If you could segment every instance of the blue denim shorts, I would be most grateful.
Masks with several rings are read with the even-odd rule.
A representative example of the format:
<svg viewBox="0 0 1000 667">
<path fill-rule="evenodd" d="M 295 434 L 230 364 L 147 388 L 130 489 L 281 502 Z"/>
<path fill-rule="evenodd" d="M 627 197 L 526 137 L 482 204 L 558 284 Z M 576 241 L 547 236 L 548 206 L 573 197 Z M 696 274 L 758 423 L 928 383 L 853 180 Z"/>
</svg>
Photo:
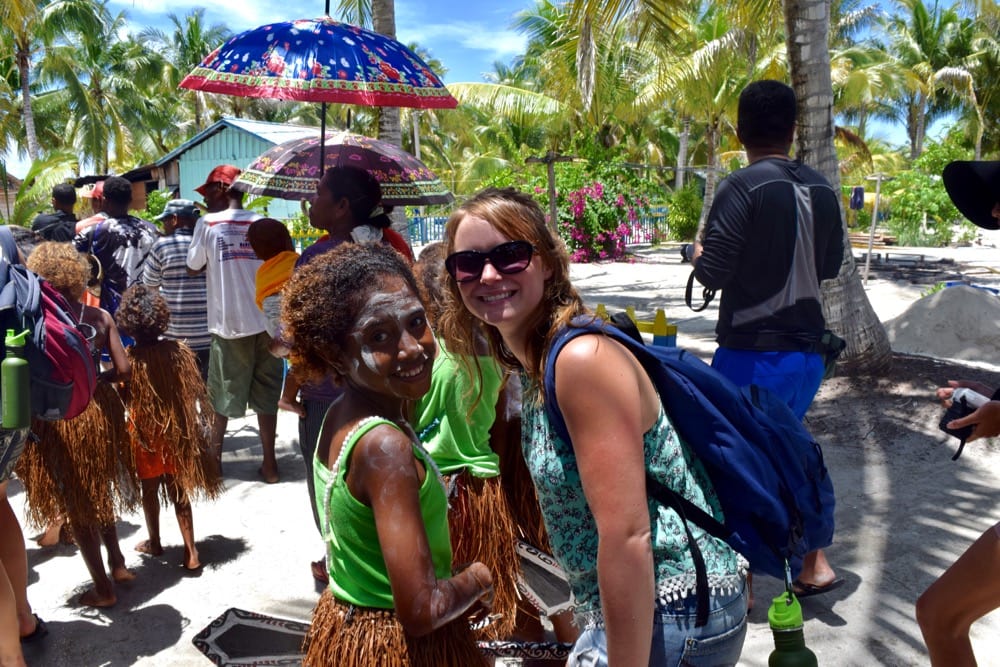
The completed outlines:
<svg viewBox="0 0 1000 667">
<path fill-rule="evenodd" d="M 649 666 L 654 667 L 720 667 L 724 665 L 735 665 L 739 660 L 747 629 L 745 585 L 744 589 L 736 593 L 710 596 L 709 617 L 707 625 L 695 628 L 697 598 L 693 595 L 673 603 L 657 607 L 654 614 L 654 625 Z M 582 631 L 567 661 L 567 667 L 608 667 L 606 632 L 603 627 Z"/>
</svg>

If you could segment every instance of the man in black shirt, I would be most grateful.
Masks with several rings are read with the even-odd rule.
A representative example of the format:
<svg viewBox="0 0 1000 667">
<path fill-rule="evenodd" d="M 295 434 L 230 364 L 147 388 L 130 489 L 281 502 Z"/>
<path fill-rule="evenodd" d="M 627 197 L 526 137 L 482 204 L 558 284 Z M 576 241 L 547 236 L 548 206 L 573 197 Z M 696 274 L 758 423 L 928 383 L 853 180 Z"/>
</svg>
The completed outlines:
<svg viewBox="0 0 1000 667">
<path fill-rule="evenodd" d="M 692 259 L 696 279 L 707 288 L 722 290 L 716 334 L 719 345 L 711 365 L 740 387 L 755 384 L 772 390 L 801 420 L 814 398 L 824 374 L 824 359 L 817 349 L 826 326 L 821 305 L 820 282 L 837 277 L 844 251 L 839 195 L 819 172 L 789 157 L 795 131 L 796 101 L 793 89 L 781 82 L 765 80 L 750 83 L 739 96 L 737 135 L 746 150 L 749 165 L 730 174 L 719 186 L 700 242 L 696 242 Z M 800 577 L 793 583 L 796 595 L 803 597 L 831 591 L 842 584 L 820 549 L 806 555 Z"/>
<path fill-rule="evenodd" d="M 42 235 L 46 240 L 64 242 L 73 240 L 75 233 L 75 225 L 77 219 L 73 211 L 76 201 L 76 192 L 72 185 L 63 183 L 53 186 L 51 203 L 55 212 L 38 215 L 32 223 L 31 229 Z"/>
</svg>

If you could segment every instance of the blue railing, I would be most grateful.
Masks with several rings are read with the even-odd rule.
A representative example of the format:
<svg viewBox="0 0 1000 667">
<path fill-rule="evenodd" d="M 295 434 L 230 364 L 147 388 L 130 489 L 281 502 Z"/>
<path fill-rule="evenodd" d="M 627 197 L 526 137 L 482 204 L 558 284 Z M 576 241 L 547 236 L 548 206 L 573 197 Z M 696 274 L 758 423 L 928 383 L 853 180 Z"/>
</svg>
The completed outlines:
<svg viewBox="0 0 1000 667">
<path fill-rule="evenodd" d="M 639 218 L 635 224 L 630 227 L 630 232 L 626 238 L 626 244 L 631 245 L 647 244 L 656 239 L 661 240 L 666 238 L 668 229 L 666 220 L 667 212 L 667 206 L 656 206 L 650 208 L 647 214 Z M 409 219 L 409 237 L 412 245 L 421 246 L 433 242 L 443 240 L 445 224 L 448 220 L 448 216 L 416 216 Z M 318 238 L 320 234 L 295 234 L 294 238 L 299 251 L 310 245 Z"/>
</svg>

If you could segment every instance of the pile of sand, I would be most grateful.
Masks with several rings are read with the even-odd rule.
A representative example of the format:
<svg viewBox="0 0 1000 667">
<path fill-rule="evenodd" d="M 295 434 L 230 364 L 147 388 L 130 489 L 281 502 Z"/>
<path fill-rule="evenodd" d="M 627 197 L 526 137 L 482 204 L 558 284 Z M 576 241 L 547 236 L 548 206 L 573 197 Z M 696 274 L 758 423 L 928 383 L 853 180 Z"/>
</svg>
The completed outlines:
<svg viewBox="0 0 1000 667">
<path fill-rule="evenodd" d="M 893 350 L 897 352 L 978 363 L 1000 364 L 1000 297 L 990 291 L 962 285 L 946 288 L 918 300 L 897 317 L 884 323 Z"/>
</svg>

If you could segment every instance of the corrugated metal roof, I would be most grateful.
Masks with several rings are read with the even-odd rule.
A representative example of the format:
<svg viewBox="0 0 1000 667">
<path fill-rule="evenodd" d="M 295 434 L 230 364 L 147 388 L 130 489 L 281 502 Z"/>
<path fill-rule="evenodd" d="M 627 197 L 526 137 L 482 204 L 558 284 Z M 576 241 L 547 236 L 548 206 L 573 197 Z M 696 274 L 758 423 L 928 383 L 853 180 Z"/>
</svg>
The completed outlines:
<svg viewBox="0 0 1000 667">
<path fill-rule="evenodd" d="M 319 128 L 307 126 L 260 121 L 226 117 L 213 124 L 155 162 L 155 166 L 162 166 L 226 128 L 231 127 L 252 135 L 272 144 L 276 144 L 295 139 L 318 135 Z"/>
</svg>

